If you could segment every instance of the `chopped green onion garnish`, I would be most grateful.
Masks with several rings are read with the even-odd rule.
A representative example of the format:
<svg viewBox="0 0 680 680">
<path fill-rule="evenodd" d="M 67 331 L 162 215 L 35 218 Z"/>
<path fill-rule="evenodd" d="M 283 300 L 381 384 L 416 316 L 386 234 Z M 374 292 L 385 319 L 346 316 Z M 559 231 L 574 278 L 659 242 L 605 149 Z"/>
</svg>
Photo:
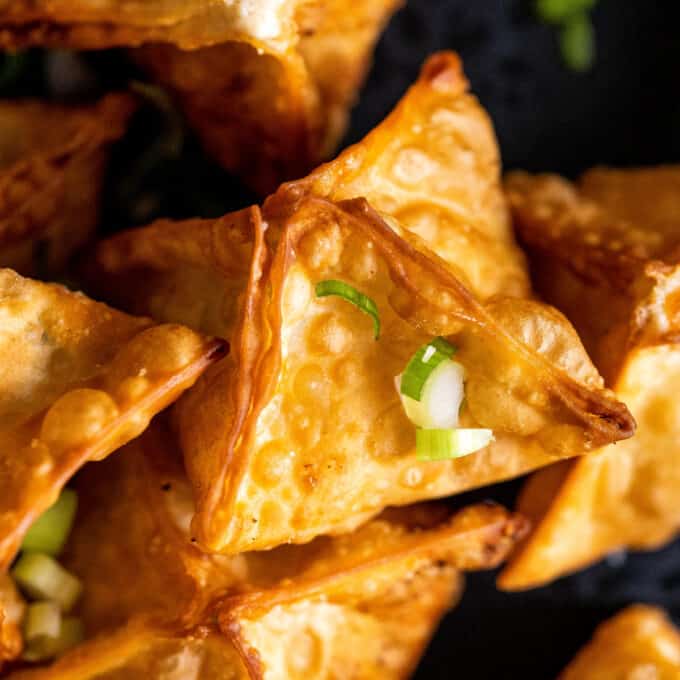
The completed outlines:
<svg viewBox="0 0 680 680">
<path fill-rule="evenodd" d="M 418 349 L 410 360 L 401 378 L 400 387 L 400 393 L 417 401 L 421 400 L 425 384 L 433 371 L 444 361 L 450 358 L 456 352 L 456 348 L 443 338 L 437 337 Z"/>
<path fill-rule="evenodd" d="M 494 439 L 492 430 L 488 429 L 453 428 L 449 429 L 416 429 L 416 446 L 417 458 L 422 461 L 435 461 L 453 459 L 468 455 L 485 447 Z"/>
<path fill-rule="evenodd" d="M 565 22 L 572 18 L 577 14 L 583 13 L 593 9 L 596 4 L 597 0 L 536 0 L 535 6 L 537 14 L 543 21 L 551 23 L 560 23 Z"/>
<path fill-rule="evenodd" d="M 61 610 L 58 603 L 51 601 L 40 601 L 28 605 L 26 611 L 23 624 L 24 637 L 27 642 L 42 638 L 57 638 L 60 632 L 62 623 Z"/>
<path fill-rule="evenodd" d="M 585 71 L 591 68 L 595 59 L 595 39 L 593 26 L 588 16 L 584 13 L 577 15 L 568 21 L 562 28 L 560 39 L 560 45 L 563 58 L 568 67 L 576 71 Z"/>
<path fill-rule="evenodd" d="M 84 636 L 84 631 L 82 621 L 77 617 L 67 617 L 62 619 L 61 626 L 58 636 L 54 638 L 40 638 L 27 642 L 22 658 L 26 661 L 33 662 L 49 660 L 60 655 L 83 640 Z"/>
<path fill-rule="evenodd" d="M 69 612 L 81 594 L 82 586 L 79 580 L 64 568 L 52 557 L 43 553 L 33 552 L 25 552 L 20 557 L 12 570 L 12 574 L 16 583 L 28 597 L 38 600 L 52 600 L 60 605 L 63 612 Z"/>
<path fill-rule="evenodd" d="M 72 527 L 77 507 L 77 493 L 70 489 L 64 489 L 56 502 L 36 520 L 27 533 L 22 544 L 22 550 L 27 551 L 40 552 L 55 556 L 61 552 Z"/>
<path fill-rule="evenodd" d="M 376 304 L 373 300 L 350 285 L 344 282 L 337 280 L 325 280 L 317 283 L 315 290 L 317 297 L 336 296 L 340 297 L 353 304 L 363 312 L 372 317 L 374 328 L 374 336 L 376 340 L 380 337 L 380 322 L 378 309 Z"/>
</svg>

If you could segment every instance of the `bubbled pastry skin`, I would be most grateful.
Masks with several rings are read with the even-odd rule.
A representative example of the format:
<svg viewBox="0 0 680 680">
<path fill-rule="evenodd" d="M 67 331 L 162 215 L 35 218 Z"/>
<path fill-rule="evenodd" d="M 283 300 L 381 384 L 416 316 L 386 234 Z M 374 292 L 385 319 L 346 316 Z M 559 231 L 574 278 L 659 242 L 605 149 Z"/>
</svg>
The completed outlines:
<svg viewBox="0 0 680 680">
<path fill-rule="evenodd" d="M 217 283 L 205 298 L 211 310 L 204 318 L 224 320 L 219 326 L 231 350 L 173 409 L 197 506 L 192 535 L 205 549 L 230 553 L 309 541 L 318 535 L 352 530 L 387 506 L 444 496 L 505 479 L 631 435 L 635 426 L 625 407 L 608 394 L 568 322 L 559 313 L 527 300 L 527 277 L 523 259 L 513 240 L 499 180 L 498 150 L 488 119 L 468 90 L 457 55 L 442 52 L 426 62 L 420 77 L 386 121 L 364 139 L 307 178 L 284 185 L 262 205 L 217 219 L 157 224 L 115 236 L 98 247 L 95 276 L 104 289 L 148 313 L 162 289 L 169 320 L 186 321 L 183 293 L 171 294 L 188 270 Z M 495 443 L 459 460 L 424 463 L 415 456 L 415 428 L 404 412 L 394 382 L 416 350 L 435 335 L 446 336 L 458 349 L 472 400 L 462 414 L 463 427 L 494 428 Z M 371 298 L 378 307 L 382 333 L 374 340 L 372 318 L 338 296 L 316 297 L 315 286 L 325 279 L 340 279 Z M 413 146 L 419 149 L 417 172 L 428 172 L 428 181 L 406 186 L 403 167 L 394 175 L 395 158 Z M 226 254 L 234 232 L 247 236 L 239 268 Z M 239 303 L 223 308 L 227 290 Z M 447 247 L 464 240 L 471 248 Z M 431 224 L 420 229 L 426 212 Z"/>
<path fill-rule="evenodd" d="M 214 359 L 219 343 L 176 324 L 154 325 L 150 320 L 128 316 L 62 287 L 24 279 L 9 270 L 0 270 L 0 351 L 8 358 L 0 375 L 0 465 L 4 471 L 0 479 L 0 566 L 9 564 L 30 522 L 55 500 L 64 484 L 87 460 L 99 460 L 142 432 L 151 418 L 185 391 Z"/>
</svg>

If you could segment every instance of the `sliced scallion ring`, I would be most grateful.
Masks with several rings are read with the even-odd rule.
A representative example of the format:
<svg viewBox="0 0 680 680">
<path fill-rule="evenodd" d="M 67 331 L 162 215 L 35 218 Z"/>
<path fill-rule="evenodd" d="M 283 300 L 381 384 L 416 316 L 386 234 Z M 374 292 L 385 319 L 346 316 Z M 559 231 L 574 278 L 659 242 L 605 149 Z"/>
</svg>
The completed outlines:
<svg viewBox="0 0 680 680">
<path fill-rule="evenodd" d="M 27 533 L 22 543 L 22 550 L 27 551 L 44 553 L 55 556 L 61 552 L 72 527 L 77 507 L 77 495 L 75 491 L 70 489 L 64 489 L 56 502 L 36 520 Z"/>
<path fill-rule="evenodd" d="M 44 637 L 26 641 L 26 645 L 22 657 L 25 661 L 32 662 L 44 661 L 55 658 L 83 640 L 84 636 L 84 630 L 82 622 L 78 617 L 64 617 L 61 622 L 61 627 L 58 636 L 54 638 Z"/>
<path fill-rule="evenodd" d="M 424 387 L 420 402 L 413 399 L 403 394 L 399 394 L 407 417 L 418 427 L 439 429 L 459 427 L 459 420 L 460 406 L 464 398 L 464 388 L 465 370 L 461 363 L 447 360 L 440 363 L 431 373 Z"/>
<path fill-rule="evenodd" d="M 23 552 L 12 570 L 12 576 L 19 587 L 28 597 L 38 600 L 51 600 L 59 604 L 63 612 L 68 612 L 76 602 L 82 591 L 82 584 L 78 579 L 65 569 L 52 557 L 44 553 L 32 552 Z"/>
<path fill-rule="evenodd" d="M 400 393 L 416 401 L 421 400 L 425 384 L 432 373 L 441 363 L 455 354 L 456 348 L 443 338 L 437 337 L 418 349 L 410 360 L 401 378 L 400 385 Z"/>
<path fill-rule="evenodd" d="M 416 446 L 417 458 L 422 461 L 436 461 L 454 459 L 473 453 L 485 447 L 494 440 L 493 433 L 491 429 L 461 428 L 451 428 L 447 429 L 416 429 Z"/>
<path fill-rule="evenodd" d="M 315 289 L 316 297 L 336 296 L 340 297 L 351 303 L 363 312 L 372 317 L 374 329 L 374 336 L 376 340 L 380 337 L 380 319 L 377 305 L 371 298 L 362 293 L 352 286 L 342 281 L 329 279 L 317 283 Z"/>
<path fill-rule="evenodd" d="M 50 638 L 55 639 L 59 636 L 62 624 L 61 610 L 58 603 L 51 601 L 41 601 L 32 603 L 27 606 L 23 624 L 24 639 L 28 642 L 43 638 Z"/>
</svg>

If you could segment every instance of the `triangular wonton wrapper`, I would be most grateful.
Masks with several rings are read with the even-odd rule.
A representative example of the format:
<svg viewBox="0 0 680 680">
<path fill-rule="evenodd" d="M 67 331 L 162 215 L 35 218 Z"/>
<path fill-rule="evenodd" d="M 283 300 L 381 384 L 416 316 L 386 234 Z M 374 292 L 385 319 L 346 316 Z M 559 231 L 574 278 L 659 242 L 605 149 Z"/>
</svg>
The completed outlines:
<svg viewBox="0 0 680 680">
<path fill-rule="evenodd" d="M 238 0 L 219 1 L 189 0 L 108 0 L 94 3 L 89 0 L 16 0 L 0 5 L 0 47 L 13 48 L 34 45 L 97 49 L 116 46 L 145 46 L 133 56 L 160 82 L 172 88 L 209 153 L 228 168 L 241 174 L 251 185 L 266 194 L 284 180 L 301 176 L 334 149 L 345 130 L 349 110 L 368 68 L 373 47 L 389 17 L 402 4 L 400 0 Z"/>
<path fill-rule="evenodd" d="M 680 403 L 680 306 L 680 250 L 680 168 L 618 171 L 597 170 L 586 173 L 578 188 L 558 177 L 517 174 L 508 179 L 508 189 L 519 231 L 534 255 L 537 290 L 571 318 L 593 358 L 619 399 L 626 403 L 639 423 L 635 438 L 556 469 L 543 471 L 530 481 L 520 499 L 520 507 L 541 522 L 530 540 L 499 580 L 503 588 L 522 588 L 545 582 L 593 562 L 620 548 L 652 549 L 672 538 L 680 527 Z"/>
<path fill-rule="evenodd" d="M 123 135 L 134 102 L 125 95 L 109 95 L 93 106 L 71 107 L 29 100 L 21 101 L 0 100 L 0 266 L 11 267 L 23 274 L 43 277 L 60 272 L 71 254 L 91 237 L 97 223 L 99 198 L 109 145 Z"/>
<path fill-rule="evenodd" d="M 85 582 L 80 611 L 89 635 L 100 635 L 65 657 L 50 670 L 27 675 L 40 678 L 93 677 L 111 667 L 121 677 L 132 677 L 141 664 L 155 677 L 166 678 L 161 669 L 180 655 L 197 670 L 215 654 L 222 659 L 223 669 L 195 677 L 292 680 L 316 678 L 349 677 L 360 679 L 405 678 L 410 674 L 441 616 L 458 596 L 462 585 L 460 570 L 488 568 L 499 563 L 526 529 L 524 521 L 496 506 L 478 505 L 454 514 L 442 507 L 423 506 L 386 514 L 348 536 L 319 539 L 304 546 L 285 546 L 272 551 L 227 557 L 203 554 L 190 543 L 191 491 L 160 423 L 154 426 L 117 456 L 85 470 L 78 481 L 80 508 L 77 523 L 63 559 L 66 566 Z M 113 656 L 106 639 L 116 639 L 121 653 Z"/>
<path fill-rule="evenodd" d="M 463 248 L 460 262 L 448 244 L 470 228 L 457 201 L 467 207 L 465 180 L 444 169 L 403 194 L 395 189 L 390 214 L 389 181 L 382 179 L 380 150 L 371 145 L 382 139 L 386 158 L 404 152 L 398 143 L 399 121 L 418 101 L 420 88 L 447 89 L 460 73 L 457 58 L 443 53 L 424 68 L 424 84 L 416 85 L 386 127 L 310 178 L 284 186 L 259 209 L 252 208 L 215 220 L 157 224 L 117 236 L 101 246 L 94 264 L 93 280 L 107 288 L 118 304 L 163 320 L 175 320 L 230 340 L 230 355 L 201 380 L 176 410 L 187 470 L 196 492 L 195 538 L 207 549 L 232 553 L 309 540 L 320 534 L 349 531 L 384 508 L 442 496 L 506 479 L 631 435 L 635 425 L 625 407 L 607 393 L 571 326 L 556 310 L 530 300 L 498 296 L 481 304 L 460 280 L 476 280 L 479 261 L 485 269 L 516 250 L 508 235 L 501 231 L 501 246 L 489 235 L 477 241 L 490 243 L 488 251 Z M 449 336 L 468 375 L 462 426 L 493 428 L 497 441 L 481 452 L 453 461 L 422 463 L 415 458 L 415 427 L 405 415 L 394 382 L 416 349 L 437 334 Z M 314 284 L 325 279 L 342 279 L 375 300 L 383 328 L 379 340 L 374 340 L 370 318 L 340 298 L 315 298 Z M 448 160 L 446 120 L 462 123 L 441 104 L 421 121 L 422 138 L 407 142 Z M 383 210 L 382 216 L 363 199 L 337 201 L 347 195 L 361 195 L 362 188 Z M 411 232 L 429 218 L 430 226 L 422 238 Z M 517 280 L 512 266 L 496 283 Z M 458 181 L 463 188 L 447 203 L 448 190 Z M 500 292 L 479 282 L 481 297 Z M 438 259 L 424 243 L 442 253 L 448 262 Z"/>
<path fill-rule="evenodd" d="M 0 481 L 0 567 L 7 567 L 31 523 L 56 500 L 63 485 L 87 461 L 104 457 L 143 431 L 151 417 L 178 397 L 216 358 L 221 344 L 176 324 L 156 325 L 149 319 L 131 317 L 59 286 L 24 279 L 10 270 L 0 270 Z"/>
<path fill-rule="evenodd" d="M 557 680 L 677 680 L 680 676 L 680 633 L 673 625 L 663 610 L 647 605 L 638 604 L 630 606 L 598 627 L 593 638 L 578 654 Z"/>
</svg>

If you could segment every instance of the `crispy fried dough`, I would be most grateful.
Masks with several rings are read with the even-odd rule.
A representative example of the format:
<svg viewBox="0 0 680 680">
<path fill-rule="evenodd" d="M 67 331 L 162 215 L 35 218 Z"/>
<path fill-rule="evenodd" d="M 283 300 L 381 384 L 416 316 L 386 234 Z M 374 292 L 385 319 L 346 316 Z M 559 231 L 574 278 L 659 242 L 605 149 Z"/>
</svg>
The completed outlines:
<svg viewBox="0 0 680 680">
<path fill-rule="evenodd" d="M 142 3 L 132 0 L 95 2 L 88 0 L 14 0 L 0 4 L 0 46 L 8 49 L 34 45 L 98 49 L 115 46 L 139 47 L 132 57 L 175 94 L 209 154 L 265 195 L 285 180 L 301 176 L 333 150 L 345 131 L 349 111 L 369 66 L 373 47 L 388 19 L 401 4 L 401 0 L 154 0 Z"/>
<path fill-rule="evenodd" d="M 512 175 L 508 181 L 508 191 L 519 231 L 531 251 L 538 291 L 570 317 L 614 393 L 629 406 L 639 425 L 634 439 L 595 453 L 557 471 L 542 471 L 526 487 L 519 505 L 540 521 L 535 533 L 499 579 L 504 588 L 524 588 L 544 582 L 591 563 L 620 548 L 653 549 L 673 537 L 680 526 L 677 498 L 680 491 L 680 409 L 677 398 L 680 381 L 680 318 L 679 311 L 680 269 L 677 246 L 680 236 L 679 168 L 667 168 L 619 171 L 599 170 L 588 172 L 578 187 L 554 176 Z M 541 488 L 547 484 L 553 491 L 552 498 Z"/>
<path fill-rule="evenodd" d="M 259 209 L 251 208 L 220 219 L 159 224 L 117 236 L 102 245 L 93 261 L 93 277 L 124 307 L 207 330 L 230 340 L 231 354 L 200 381 L 175 410 L 187 468 L 196 492 L 195 538 L 207 549 L 232 553 L 309 540 L 320 534 L 350 531 L 385 507 L 447 495 L 498 481 L 631 435 L 635 426 L 625 407 L 607 393 L 572 328 L 559 312 L 531 300 L 495 296 L 482 304 L 461 281 L 477 280 L 474 254 L 484 269 L 515 254 L 494 174 L 495 144 L 480 149 L 478 163 L 467 163 L 469 183 L 455 172 L 461 158 L 444 142 L 460 128 L 478 130 L 479 110 L 470 98 L 461 104 L 460 64 L 455 56 L 442 53 L 425 65 L 423 76 L 382 129 L 305 180 L 285 185 Z M 406 416 L 393 382 L 415 350 L 434 335 L 449 335 L 468 374 L 463 426 L 493 428 L 497 442 L 475 455 L 452 461 L 421 463 L 415 457 L 415 428 Z M 369 318 L 340 298 L 315 298 L 314 286 L 324 279 L 341 279 L 371 297 L 379 307 L 383 334 L 375 342 Z M 404 150 L 413 151 L 413 136 L 432 157 L 429 181 L 410 190 L 391 191 L 390 173 Z M 525 279 L 520 258 L 494 282 L 499 286 Z M 470 233 L 470 247 L 459 259 L 450 241 Z M 383 210 L 380 214 L 362 198 L 341 200 L 364 192 Z M 500 291 L 479 283 L 482 299 Z M 481 207 L 473 230 L 471 205 Z M 421 238 L 417 232 L 424 219 L 431 225 Z M 460 182 L 460 195 L 449 189 Z M 488 251 L 471 247 L 489 243 Z M 451 116 L 442 115 L 448 101 Z"/>
<path fill-rule="evenodd" d="M 676 680 L 680 675 L 680 634 L 670 621 L 663 610 L 650 606 L 638 604 L 629 607 L 598 627 L 592 640 L 578 654 L 560 676 L 558 680 L 628 680 L 650 678 L 657 680 Z"/>
<path fill-rule="evenodd" d="M 129 116 L 133 109 L 132 99 L 123 94 L 107 96 L 94 106 L 68 107 L 36 101 L 0 101 L 0 266 L 10 267 L 25 275 L 48 276 L 61 272 L 70 255 L 91 237 L 97 223 L 99 197 L 109 146 L 124 133 Z"/>
<path fill-rule="evenodd" d="M 30 523 L 54 502 L 65 483 L 87 461 L 104 457 L 145 430 L 150 418 L 178 397 L 218 356 L 221 343 L 176 324 L 156 325 L 149 319 L 131 317 L 59 286 L 24 279 L 10 270 L 0 270 L 0 351 L 3 357 L 0 379 L 0 567 L 8 567 Z"/>
<path fill-rule="evenodd" d="M 80 612 L 93 639 L 62 658 L 52 668 L 15 676 L 31 678 L 85 678 L 108 672 L 107 677 L 144 677 L 141 670 L 163 679 L 184 663 L 200 677 L 300 680 L 311 677 L 404 678 L 412 671 L 437 622 L 458 595 L 462 586 L 460 571 L 496 566 L 526 530 L 526 522 L 496 506 L 473 506 L 453 515 L 443 506 L 422 506 L 386 513 L 346 537 L 323 537 L 304 546 L 283 546 L 273 551 L 226 557 L 201 553 L 190 541 L 191 492 L 162 423 L 157 423 L 117 456 L 87 468 L 79 478 L 80 512 L 64 558 L 65 565 L 85 581 Z"/>
</svg>

